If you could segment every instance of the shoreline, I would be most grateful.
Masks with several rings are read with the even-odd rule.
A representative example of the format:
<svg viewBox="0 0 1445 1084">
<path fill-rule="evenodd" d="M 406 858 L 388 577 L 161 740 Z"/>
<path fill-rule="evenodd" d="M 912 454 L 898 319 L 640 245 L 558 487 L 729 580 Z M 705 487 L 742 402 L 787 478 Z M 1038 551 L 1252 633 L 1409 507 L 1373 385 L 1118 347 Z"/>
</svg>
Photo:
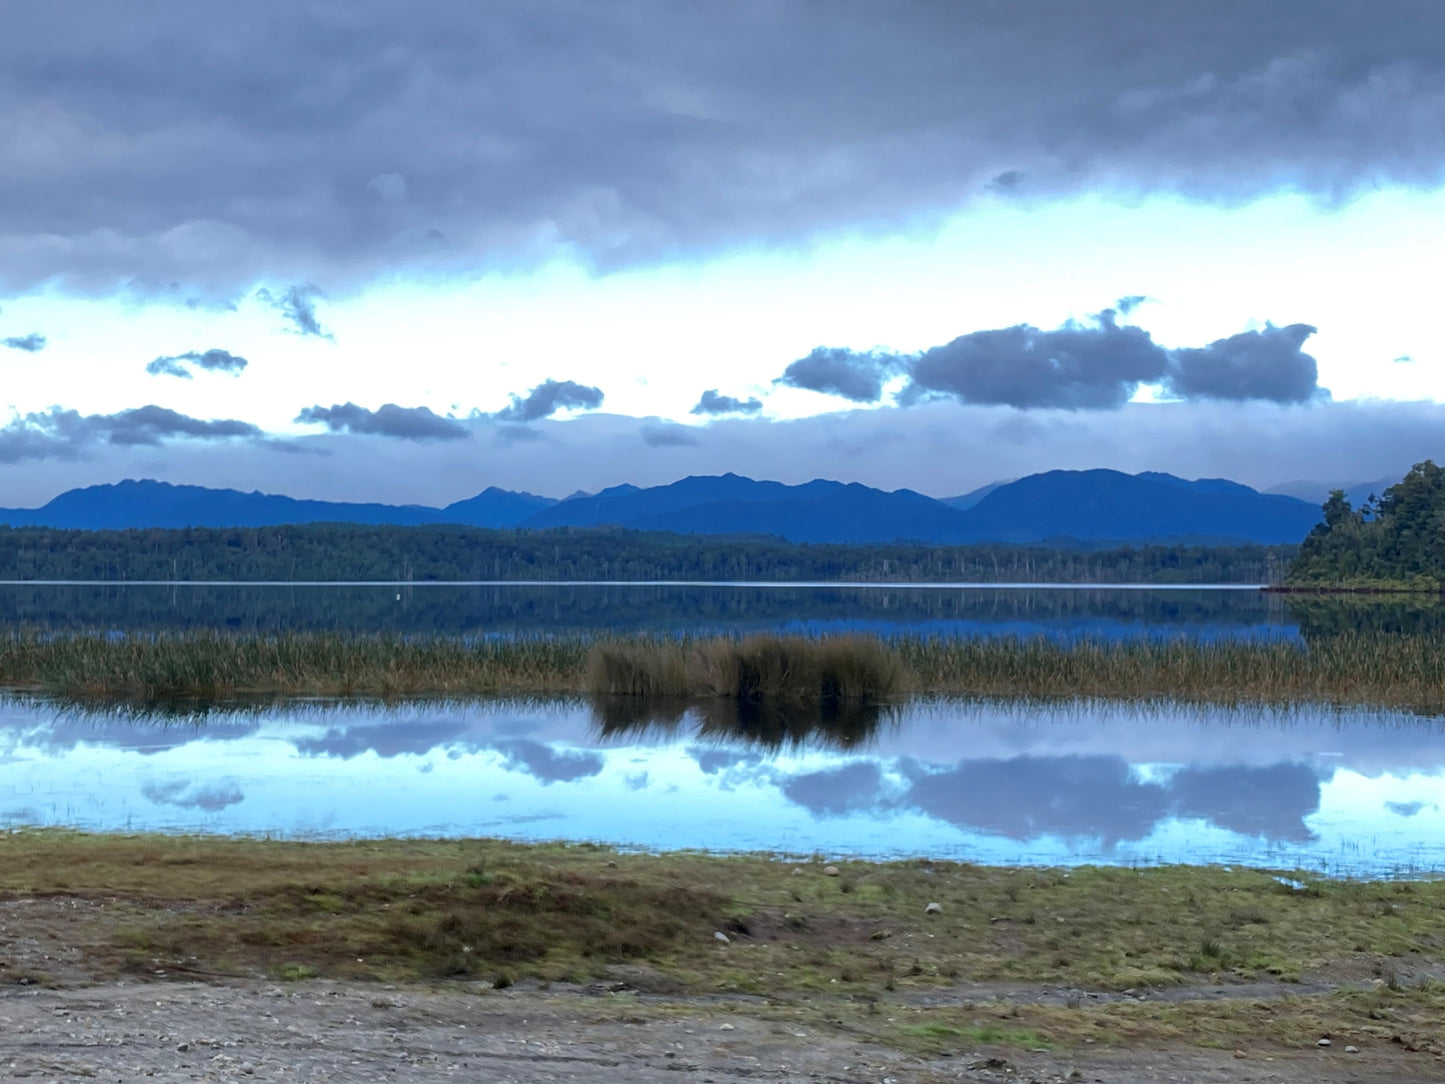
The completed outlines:
<svg viewBox="0 0 1445 1084">
<path fill-rule="evenodd" d="M 529 1007 L 586 997 L 589 1010 L 696 1014 L 743 1029 L 770 1020 L 915 1056 L 942 1057 L 972 1049 L 1084 1051 L 1095 1038 L 1113 1050 L 1202 1047 L 1315 1055 L 1322 1033 L 1369 1051 L 1418 1052 L 1421 1065 L 1435 1064 L 1445 999 L 1445 879 L 1399 882 L 1305 880 L 1294 890 L 1265 871 L 1206 867 L 1014 869 L 915 859 L 884 863 L 673 852 L 640 855 L 593 845 L 515 844 L 494 840 L 377 840 L 325 843 L 24 830 L 0 835 L 0 925 L 23 934 L 0 939 L 0 982 L 35 989 L 124 987 L 145 1004 L 174 996 L 203 1000 L 196 981 L 259 993 L 266 984 L 300 1008 L 326 988 L 524 1000 Z M 1381 1019 L 1410 1045 L 1390 1044 L 1371 1031 Z"/>
</svg>

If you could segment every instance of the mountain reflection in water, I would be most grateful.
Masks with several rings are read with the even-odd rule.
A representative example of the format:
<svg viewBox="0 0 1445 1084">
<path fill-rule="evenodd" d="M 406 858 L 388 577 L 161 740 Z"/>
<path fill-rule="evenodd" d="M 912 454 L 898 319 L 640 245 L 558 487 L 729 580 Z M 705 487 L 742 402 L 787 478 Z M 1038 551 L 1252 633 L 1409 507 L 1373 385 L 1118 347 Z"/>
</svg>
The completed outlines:
<svg viewBox="0 0 1445 1084">
<path fill-rule="evenodd" d="M 1445 868 L 1445 730 L 1436 719 L 1359 711 L 1238 709 L 1179 705 L 969 703 L 943 700 L 896 706 L 838 705 L 828 713 L 748 706 L 725 700 L 688 704 L 601 700 L 443 704 L 275 704 L 232 710 L 193 705 L 168 715 L 60 708 L 42 701 L 0 703 L 0 821 L 97 829 L 343 836 L 388 834 L 495 835 L 521 839 L 601 840 L 631 847 L 737 849 L 877 856 L 917 855 L 992 863 L 1217 862 L 1374 874 Z"/>
</svg>

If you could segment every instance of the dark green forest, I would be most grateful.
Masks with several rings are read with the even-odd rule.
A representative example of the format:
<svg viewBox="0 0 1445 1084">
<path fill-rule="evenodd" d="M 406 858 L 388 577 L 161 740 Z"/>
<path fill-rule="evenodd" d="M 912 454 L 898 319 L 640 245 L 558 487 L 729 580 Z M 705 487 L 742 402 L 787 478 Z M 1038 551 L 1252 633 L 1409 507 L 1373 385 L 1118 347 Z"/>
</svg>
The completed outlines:
<svg viewBox="0 0 1445 1084">
<path fill-rule="evenodd" d="M 1333 491 L 1324 506 L 1324 518 L 1305 539 L 1285 581 L 1287 587 L 1306 588 L 1439 592 L 1445 584 L 1445 471 L 1429 460 L 1416 464 L 1402 480 L 1356 510 L 1339 490 Z"/>
<path fill-rule="evenodd" d="M 615 529 L 497 530 L 451 526 L 370 526 L 347 524 L 310 524 L 260 528 L 98 531 L 0 527 L 0 580 L 203 581 L 490 581 L 665 580 L 740 581 L 1159 583 L 1278 583 L 1297 549 L 1291 546 L 1145 546 L 1093 551 L 1020 546 L 830 545 L 795 544 L 771 538 L 730 538 Z"/>
</svg>

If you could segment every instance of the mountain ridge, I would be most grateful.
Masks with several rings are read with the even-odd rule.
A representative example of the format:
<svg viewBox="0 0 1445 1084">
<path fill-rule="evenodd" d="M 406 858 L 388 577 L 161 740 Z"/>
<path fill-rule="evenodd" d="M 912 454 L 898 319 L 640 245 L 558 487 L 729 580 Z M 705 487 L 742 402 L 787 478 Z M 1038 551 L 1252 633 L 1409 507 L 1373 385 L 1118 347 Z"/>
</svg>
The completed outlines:
<svg viewBox="0 0 1445 1084">
<path fill-rule="evenodd" d="M 442 507 L 310 500 L 265 493 L 174 484 L 146 479 L 71 489 L 36 509 L 0 509 L 0 524 L 83 529 L 274 526 L 314 522 L 403 525 L 446 524 L 495 528 L 615 527 L 699 535 L 772 535 L 803 543 L 907 541 L 951 545 L 991 542 L 1026 544 L 1111 541 L 1126 543 L 1175 542 L 1200 538 L 1268 544 L 1299 541 L 1320 518 L 1320 507 L 1292 496 L 1263 493 L 1224 478 L 1188 480 L 1155 471 L 1131 475 L 1110 469 L 1048 471 L 987 486 L 956 498 L 937 499 L 908 489 L 889 490 L 819 478 L 795 486 L 733 474 L 690 476 L 662 486 L 640 487 L 626 483 L 560 500 L 491 486 L 474 496 Z"/>
</svg>

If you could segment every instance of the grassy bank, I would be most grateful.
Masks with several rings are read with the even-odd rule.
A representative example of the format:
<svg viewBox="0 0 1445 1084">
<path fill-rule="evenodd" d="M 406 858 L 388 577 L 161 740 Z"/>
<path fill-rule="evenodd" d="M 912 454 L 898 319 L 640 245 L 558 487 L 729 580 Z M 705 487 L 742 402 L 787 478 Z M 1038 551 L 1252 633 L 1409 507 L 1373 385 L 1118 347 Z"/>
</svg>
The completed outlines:
<svg viewBox="0 0 1445 1084">
<path fill-rule="evenodd" d="M 591 846 L 527 846 L 487 840 L 308 843 L 163 837 L 115 837 L 29 830 L 0 837 L 0 900 L 33 938 L 52 938 L 77 951 L 86 976 L 137 975 L 153 981 L 259 975 L 281 980 L 323 977 L 394 982 L 446 979 L 492 983 L 622 981 L 637 989 L 665 994 L 752 993 L 833 1019 L 843 1006 L 864 1025 L 878 1002 L 898 1004 L 889 1040 L 928 1050 L 980 1040 L 975 1028 L 1030 1045 L 1140 1035 L 1229 1043 L 1236 1034 L 1259 1036 L 1308 1015 L 1308 1028 L 1391 1027 L 1428 1036 L 1445 1019 L 1442 989 L 1418 978 L 1445 961 L 1445 881 L 1366 883 L 1312 880 L 1299 891 L 1262 872 L 1211 868 L 1017 870 L 921 861 L 876 864 L 775 861 L 762 856 L 634 855 Z M 938 1000 L 948 1011 L 924 1012 L 936 992 L 970 983 L 1025 984 L 1098 991 L 1317 979 L 1364 986 L 1365 992 L 1271 1002 L 1204 1005 L 983 1004 L 960 1011 L 957 993 Z M 77 981 L 77 976 L 22 969 L 0 942 L 0 982 Z M 1297 1034 L 1312 1045 L 1317 1029 Z"/>
<path fill-rule="evenodd" d="M 307 634 L 270 636 L 193 633 L 151 637 L 18 634 L 0 638 L 0 686 L 80 698 L 234 697 L 252 695 L 378 696 L 596 693 L 825 703 L 892 699 L 904 693 L 1002 697 L 1178 698 L 1199 701 L 1334 702 L 1430 709 L 1445 707 L 1445 639 L 1437 635 L 1340 634 L 1311 643 L 1179 640 L 1060 644 L 1044 640 L 756 638 L 739 642 L 712 640 L 599 642 L 588 639 L 472 640 Z"/>
</svg>

